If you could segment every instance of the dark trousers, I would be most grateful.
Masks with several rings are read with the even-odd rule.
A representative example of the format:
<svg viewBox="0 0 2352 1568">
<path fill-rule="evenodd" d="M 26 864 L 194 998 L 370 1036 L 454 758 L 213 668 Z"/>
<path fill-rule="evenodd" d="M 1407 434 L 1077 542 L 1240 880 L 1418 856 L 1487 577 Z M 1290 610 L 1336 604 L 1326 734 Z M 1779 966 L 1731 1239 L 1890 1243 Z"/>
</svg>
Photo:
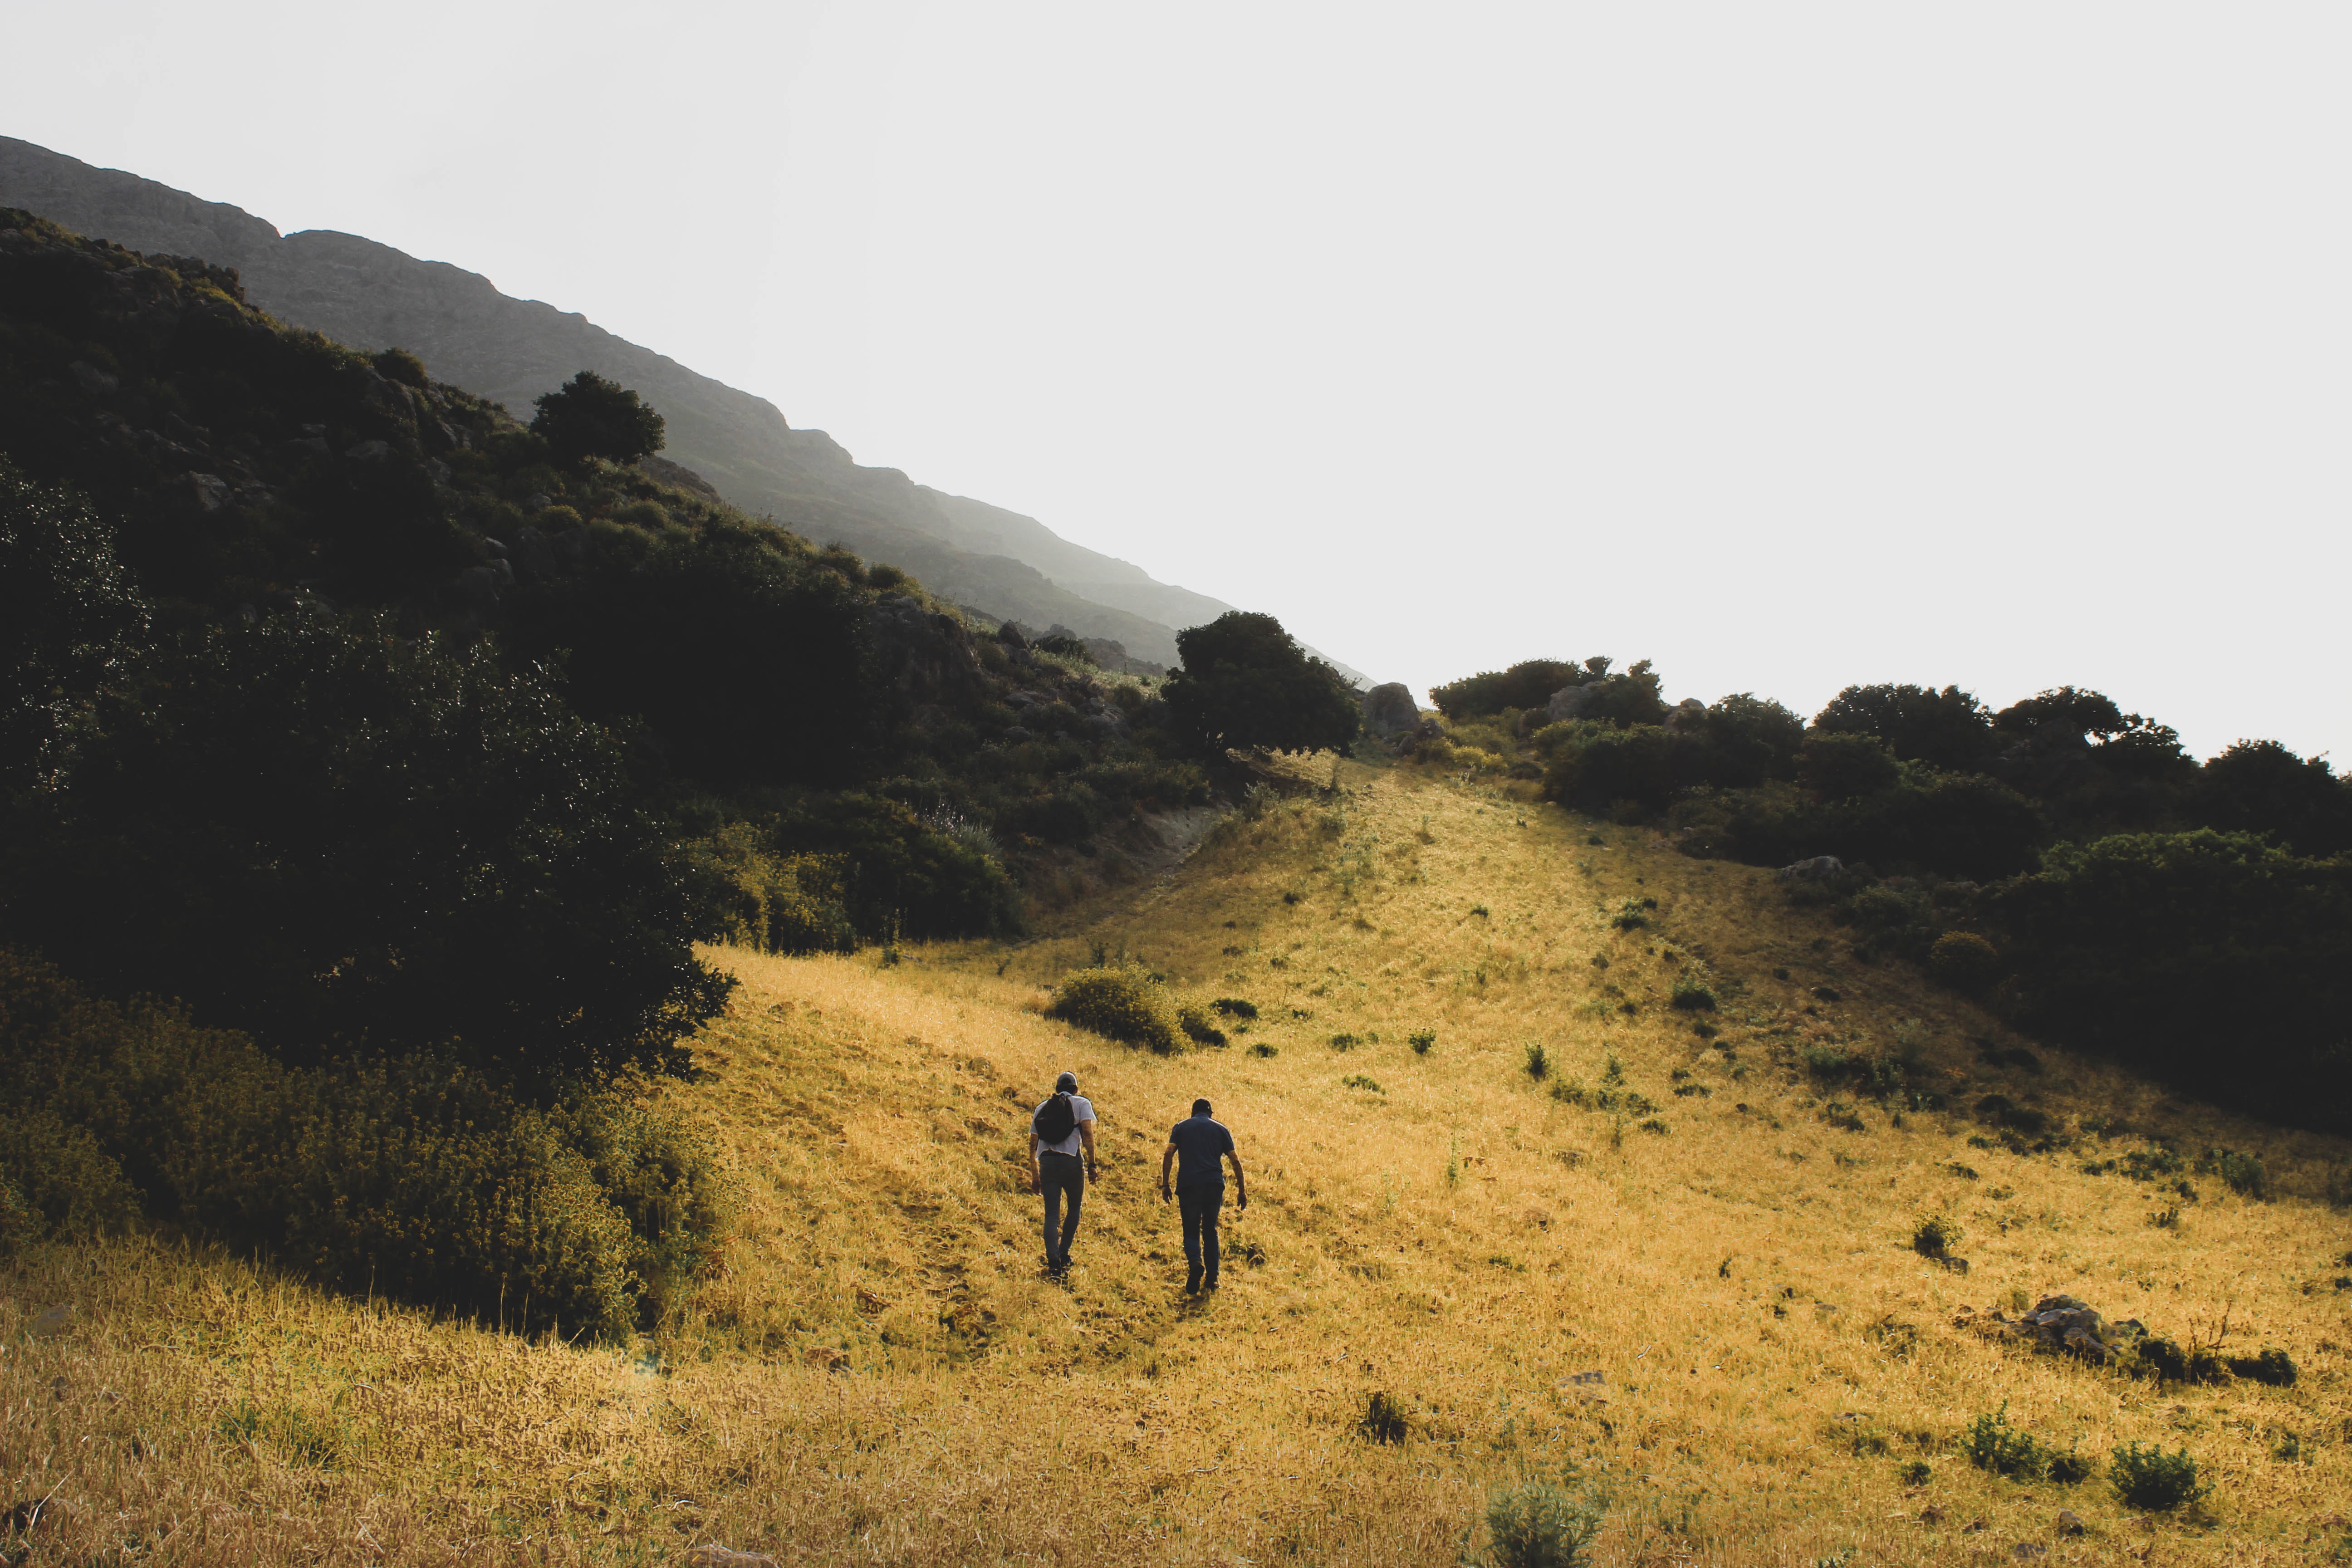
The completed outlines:
<svg viewBox="0 0 2352 1568">
<path fill-rule="evenodd" d="M 1043 1152 L 1039 1159 L 1044 1211 L 1044 1238 L 1048 1265 L 1056 1268 L 1067 1265 L 1070 1246 L 1078 1227 L 1085 1179 L 1084 1165 L 1080 1157 Z M 1060 1215 L 1065 1193 L 1068 1200 L 1066 1219 Z"/>
<path fill-rule="evenodd" d="M 1177 1196 L 1183 1225 L 1185 1252 L 1192 1272 L 1204 1275 L 1204 1283 L 1213 1284 L 1218 1280 L 1220 1263 L 1219 1219 L 1223 1195 L 1223 1184 L 1213 1187 L 1178 1190 Z"/>
</svg>

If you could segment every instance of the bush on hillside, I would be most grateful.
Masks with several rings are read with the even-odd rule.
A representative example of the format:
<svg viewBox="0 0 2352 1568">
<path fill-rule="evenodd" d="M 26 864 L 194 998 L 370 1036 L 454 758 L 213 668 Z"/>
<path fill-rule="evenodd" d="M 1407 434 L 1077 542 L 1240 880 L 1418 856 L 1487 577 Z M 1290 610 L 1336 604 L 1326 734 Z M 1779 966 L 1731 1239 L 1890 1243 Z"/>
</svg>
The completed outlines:
<svg viewBox="0 0 2352 1568">
<path fill-rule="evenodd" d="M 1969 995 L 1980 993 L 1997 978 L 2001 962 L 1991 942 L 1974 932 L 1948 931 L 1937 938 L 1929 952 L 1929 967 L 1938 981 Z"/>
<path fill-rule="evenodd" d="M 1679 790 L 1705 781 L 1706 744 L 1698 736 L 1678 734 L 1651 723 L 1619 729 L 1581 720 L 1547 727 L 1534 739 L 1550 758 L 1544 775 L 1544 795 L 1591 815 L 1605 814 L 1618 802 L 1633 802 L 1645 811 L 1661 810 Z"/>
<path fill-rule="evenodd" d="M 1480 1568 L 1580 1568 L 1603 1523 L 1603 1511 L 1588 1491 L 1571 1491 L 1539 1479 L 1497 1490 L 1491 1496 L 1485 1514 L 1490 1550 Z"/>
<path fill-rule="evenodd" d="M 1167 682 L 1162 694 L 1176 729 L 1214 757 L 1228 749 L 1284 751 L 1347 750 L 1361 728 L 1360 700 L 1330 665 L 1307 656 L 1273 616 L 1232 611 L 1207 624 L 1177 633 L 1182 667 Z"/>
<path fill-rule="evenodd" d="M 681 1067 L 684 1037 L 722 1005 L 730 983 L 692 957 L 693 917 L 684 888 L 611 738 L 570 714 L 541 677 L 506 671 L 480 644 L 460 650 L 371 621 L 342 625 L 278 621 L 213 630 L 150 662 L 138 686 L 100 703 L 55 786 L 7 801 L 0 830 L 0 938 L 43 949 L 73 972 L 118 993 L 141 989 L 184 998 L 209 1021 L 248 1030 L 270 1048 L 297 1058 L 341 1044 L 404 1050 L 462 1037 L 472 1049 L 544 1079 L 629 1066 Z"/>
<path fill-rule="evenodd" d="M 1002 866 L 970 837 L 940 827 L 903 802 L 881 795 L 845 791 L 774 817 L 765 830 L 779 849 L 837 857 L 847 870 L 838 883 L 830 884 L 858 933 L 872 940 L 894 934 L 921 940 L 972 935 L 1011 935 L 1022 930 L 1017 892 Z M 810 866 L 803 863 L 803 886 L 809 889 Z"/>
<path fill-rule="evenodd" d="M 2201 1503 L 2210 1491 L 2210 1483 L 2200 1480 L 2197 1464 L 2184 1447 L 2168 1456 L 2158 1446 L 2132 1442 L 2114 1449 L 2111 1480 L 2118 1498 L 2126 1507 L 2154 1512 L 2168 1512 Z"/>
<path fill-rule="evenodd" d="M 1959 1223 L 1941 1210 L 1921 1215 L 1914 1224 L 1912 1243 L 1915 1250 L 1925 1258 L 1944 1258 L 1963 1240 L 1965 1232 Z"/>
<path fill-rule="evenodd" d="M 1623 727 L 1663 724 L 1668 710 L 1662 695 L 1662 682 L 1648 659 L 1638 660 L 1621 675 L 1605 674 L 1606 659 L 1588 660 L 1590 677 L 1585 682 L 1584 704 L 1578 716 L 1587 721 Z"/>
<path fill-rule="evenodd" d="M 1881 741 L 1895 758 L 1954 771 L 1967 771 L 1981 765 L 1998 748 L 1990 715 L 1973 695 L 1951 685 L 1940 689 L 1897 684 L 1852 686 L 1840 692 L 1812 721 L 1815 731 L 1869 736 Z"/>
<path fill-rule="evenodd" d="M 1998 1412 L 1978 1415 L 1964 1430 L 1958 1447 L 1974 1466 L 1991 1473 L 2021 1480 L 2050 1480 L 2072 1485 L 2089 1478 L 2090 1463 L 2071 1450 L 2057 1450 L 2008 1422 L 2005 1403 Z"/>
<path fill-rule="evenodd" d="M 1075 971 L 1063 977 L 1046 1014 L 1109 1038 L 1146 1047 L 1163 1055 L 1181 1050 L 1184 1037 L 1175 1004 L 1163 986 L 1139 968 L 1105 966 Z"/>
<path fill-rule="evenodd" d="M 1901 776 L 1900 764 L 1883 741 L 1873 735 L 1818 731 L 1804 737 L 1799 759 L 1799 783 L 1820 801 L 1832 803 L 1850 801 L 1891 788 Z"/>
<path fill-rule="evenodd" d="M 2199 822 L 2223 831 L 2267 834 L 2299 854 L 2318 858 L 2352 849 L 2352 783 L 2336 776 L 2326 757 L 2303 759 L 2278 742 L 2240 741 L 2206 763 L 2190 789 L 2191 809 Z"/>
<path fill-rule="evenodd" d="M 674 1298 L 717 1246 L 729 1209 L 729 1189 L 675 1113 L 626 1091 L 568 1087 L 543 1107 L 523 1102 L 478 1072 L 436 1054 L 346 1060 L 312 1069 L 273 1061 L 239 1033 L 194 1027 L 184 1014 L 144 1001 L 122 1007 L 92 999 L 49 967 L 0 949 L 0 1084 L 13 1112 L 0 1126 L 0 1165 L 16 1186 L 27 1169 L 38 1178 L 27 1194 L 41 1234 L 64 1239 L 131 1224 L 137 1216 L 272 1255 L 331 1287 L 376 1291 L 530 1329 L 621 1337 Z"/>
<path fill-rule="evenodd" d="M 432 384 L 427 369 L 421 358 L 411 351 L 398 347 L 390 347 L 376 353 L 372 360 L 376 372 L 386 380 L 414 388 L 424 389 Z"/>
<path fill-rule="evenodd" d="M 2097 1051 L 2188 1089 L 2287 1124 L 2336 1131 L 2352 1128 L 2352 1050 L 2345 1019 L 2352 1016 L 2352 863 L 2302 858 L 2250 835 L 2205 832 L 2113 837 L 2086 847 L 2061 845 L 2048 853 L 2043 868 L 1996 889 L 1984 910 L 2000 930 L 2014 972 L 2002 987 L 2002 1003 L 2019 1027 L 2080 1048 Z"/>
<path fill-rule="evenodd" d="M 1184 1036 L 1195 1043 L 1205 1046 L 1224 1046 L 1227 1042 L 1227 1035 L 1217 1026 L 1211 1015 L 1213 1007 L 1222 1012 L 1221 1005 L 1203 1005 L 1196 1001 L 1186 1000 L 1177 1003 L 1176 1017 L 1179 1027 Z"/>
<path fill-rule="evenodd" d="M 1553 694 L 1566 687 L 1583 684 L 1595 674 L 1576 664 L 1554 659 L 1535 659 L 1515 664 L 1505 670 L 1483 672 L 1428 689 L 1431 700 L 1449 721 L 1459 721 L 1502 712 L 1506 709 L 1533 710 L 1540 715 Z"/>
<path fill-rule="evenodd" d="M 1707 708 L 1697 730 L 1706 747 L 1706 783 L 1720 787 L 1743 788 L 1793 775 L 1804 735 L 1803 721 L 1780 702 L 1758 698 L 1748 692 L 1725 697 Z"/>
<path fill-rule="evenodd" d="M 666 421 L 638 394 L 584 369 L 558 390 L 539 395 L 530 426 L 561 461 L 575 464 L 597 458 L 627 465 L 661 449 L 665 443 Z"/>
<path fill-rule="evenodd" d="M 697 931 L 704 937 L 790 955 L 855 951 L 857 936 L 845 904 L 853 868 L 845 855 L 777 854 L 755 825 L 736 822 L 685 847 L 683 853 L 695 901 Z"/>
</svg>

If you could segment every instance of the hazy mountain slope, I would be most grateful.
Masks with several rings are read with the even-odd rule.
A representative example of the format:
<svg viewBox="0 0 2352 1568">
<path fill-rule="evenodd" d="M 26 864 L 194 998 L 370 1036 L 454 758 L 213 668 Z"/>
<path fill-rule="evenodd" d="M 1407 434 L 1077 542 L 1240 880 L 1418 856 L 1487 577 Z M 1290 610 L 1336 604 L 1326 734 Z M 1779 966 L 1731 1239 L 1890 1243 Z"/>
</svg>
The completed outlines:
<svg viewBox="0 0 2352 1568">
<path fill-rule="evenodd" d="M 76 231 L 145 251 L 198 257 L 239 269 L 251 300 L 280 319 L 367 350 L 398 345 L 420 353 L 436 375 L 526 416 L 534 398 L 586 367 L 641 391 L 668 419 L 668 457 L 705 475 L 728 500 L 754 515 L 768 514 L 817 542 L 843 541 L 866 558 L 900 565 L 946 597 L 1040 627 L 1059 622 L 1086 636 L 1118 639 L 1138 658 L 1175 663 L 1174 628 L 1211 619 L 1232 606 L 1154 580 L 1135 566 L 1062 540 L 1035 520 L 919 486 L 898 469 L 861 467 L 824 431 L 791 429 L 778 408 L 542 302 L 509 298 L 484 277 L 348 234 L 314 230 L 282 237 L 273 226 L 230 205 L 210 202 L 126 172 L 100 169 L 20 140 L 0 137 L 0 205 L 28 209 Z"/>
</svg>

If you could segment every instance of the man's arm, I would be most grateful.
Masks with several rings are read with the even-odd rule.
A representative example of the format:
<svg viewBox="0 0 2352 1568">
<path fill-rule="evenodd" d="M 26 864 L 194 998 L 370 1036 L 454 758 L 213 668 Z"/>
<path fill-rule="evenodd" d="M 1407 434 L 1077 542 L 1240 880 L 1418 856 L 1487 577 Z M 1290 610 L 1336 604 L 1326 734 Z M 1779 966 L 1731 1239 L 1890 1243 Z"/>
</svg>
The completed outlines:
<svg viewBox="0 0 2352 1568">
<path fill-rule="evenodd" d="M 1084 1149 L 1087 1179 L 1092 1182 L 1097 1179 L 1095 1135 L 1096 1121 L 1090 1118 L 1077 1123 Z"/>
<path fill-rule="evenodd" d="M 1236 1184 L 1236 1208 L 1245 1210 L 1247 1205 L 1246 1185 L 1243 1164 L 1236 1151 L 1227 1151 L 1225 1158 L 1231 1162 Z"/>
<path fill-rule="evenodd" d="M 1162 1168 L 1160 1180 L 1160 1195 L 1165 1203 L 1171 1197 L 1170 1172 L 1178 1152 L 1176 1144 L 1172 1137 L 1164 1149 Z"/>
<path fill-rule="evenodd" d="M 1033 1192 L 1042 1192 L 1042 1173 L 1040 1158 L 1041 1141 L 1035 1132 L 1033 1126 L 1029 1141 L 1029 1161 L 1033 1183 Z"/>
</svg>

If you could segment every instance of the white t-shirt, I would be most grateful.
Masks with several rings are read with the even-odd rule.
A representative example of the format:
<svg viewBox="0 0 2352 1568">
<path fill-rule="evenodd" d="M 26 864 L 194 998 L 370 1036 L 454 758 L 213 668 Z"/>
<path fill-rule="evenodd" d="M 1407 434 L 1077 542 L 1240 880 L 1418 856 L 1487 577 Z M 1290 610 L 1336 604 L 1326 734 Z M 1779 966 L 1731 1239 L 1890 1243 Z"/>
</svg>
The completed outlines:
<svg viewBox="0 0 2352 1568">
<path fill-rule="evenodd" d="M 1080 1153 L 1083 1146 L 1080 1126 L 1095 1121 L 1095 1115 L 1089 1099 L 1073 1093 L 1071 1100 L 1075 1121 L 1071 1132 L 1059 1142 L 1050 1142 L 1040 1138 L 1039 1152 L 1076 1155 Z M 1044 1110 L 1044 1101 L 1033 1112 L 1033 1131 L 1034 1126 L 1036 1111 Z"/>
</svg>

